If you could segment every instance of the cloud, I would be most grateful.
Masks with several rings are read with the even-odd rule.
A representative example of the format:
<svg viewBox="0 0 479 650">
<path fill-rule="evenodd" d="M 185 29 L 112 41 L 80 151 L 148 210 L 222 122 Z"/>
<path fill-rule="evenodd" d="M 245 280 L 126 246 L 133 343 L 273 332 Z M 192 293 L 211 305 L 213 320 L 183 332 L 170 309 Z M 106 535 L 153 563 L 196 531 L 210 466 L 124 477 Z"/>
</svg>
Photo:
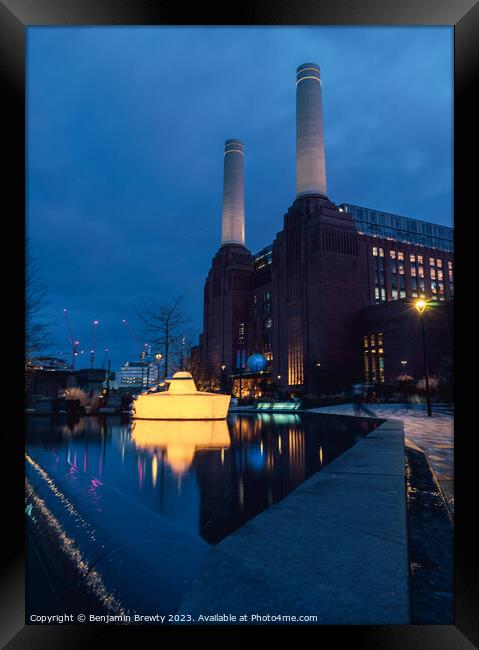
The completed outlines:
<svg viewBox="0 0 479 650">
<path fill-rule="evenodd" d="M 130 341 L 122 339 L 121 318 L 133 319 L 138 305 L 188 291 L 188 312 L 197 330 L 201 329 L 203 282 L 219 244 L 224 140 L 236 136 L 245 142 L 246 216 L 247 244 L 253 252 L 270 243 L 282 226 L 283 215 L 295 197 L 295 69 L 306 60 L 319 62 L 322 71 L 329 195 L 337 202 L 347 201 L 448 224 L 452 218 L 452 30 L 448 28 L 351 28 L 319 27 L 249 28 L 37 27 L 28 29 L 27 168 L 27 229 L 51 298 L 51 308 L 59 314 L 65 305 L 78 310 L 78 336 L 88 338 L 91 319 L 100 318 L 116 367 L 134 352 Z M 55 332 L 59 341 L 66 337 L 61 321 Z"/>
</svg>

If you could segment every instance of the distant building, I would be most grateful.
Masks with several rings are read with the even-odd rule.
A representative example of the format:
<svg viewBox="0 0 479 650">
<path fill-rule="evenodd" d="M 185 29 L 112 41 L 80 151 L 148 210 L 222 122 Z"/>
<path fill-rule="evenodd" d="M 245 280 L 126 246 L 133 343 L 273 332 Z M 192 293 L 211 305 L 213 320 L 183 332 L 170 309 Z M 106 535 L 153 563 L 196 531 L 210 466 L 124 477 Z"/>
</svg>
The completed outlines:
<svg viewBox="0 0 479 650">
<path fill-rule="evenodd" d="M 52 357 L 37 357 L 27 362 L 25 370 L 25 382 L 26 392 L 30 395 L 36 395 L 46 397 L 58 397 L 59 392 L 70 387 L 77 387 L 89 394 L 100 393 L 106 379 L 107 371 L 103 369 L 88 369 L 72 370 L 70 365 L 63 360 Z"/>
<path fill-rule="evenodd" d="M 74 372 L 78 387 L 80 388 L 89 394 L 98 394 L 102 392 L 103 385 L 107 377 L 107 372 L 105 369 L 97 368 L 85 368 Z"/>
<path fill-rule="evenodd" d="M 29 369 L 42 370 L 71 370 L 70 364 L 64 360 L 56 357 L 44 356 L 39 356 L 37 357 L 33 357 L 27 361 L 27 366 Z"/>
<path fill-rule="evenodd" d="M 59 392 L 68 387 L 77 385 L 76 380 L 69 364 L 62 359 L 47 356 L 31 358 L 26 364 L 25 369 L 25 389 L 27 394 L 31 396 L 35 395 L 56 398 Z"/>
<path fill-rule="evenodd" d="M 381 383 L 392 382 L 406 370 L 419 380 L 423 374 L 422 342 L 420 338 L 420 317 L 427 319 L 430 373 L 437 372 L 444 360 L 452 356 L 452 329 L 454 285 L 453 229 L 442 226 L 347 203 L 336 205 L 327 197 L 320 72 L 317 65 L 307 63 L 297 69 L 296 198 L 284 215 L 283 226 L 271 244 L 254 255 L 245 247 L 243 169 L 245 148 L 238 139 L 226 140 L 224 154 L 224 180 L 221 246 L 214 257 L 204 286 L 204 319 L 200 345 L 201 355 L 215 368 L 225 367 L 229 375 L 244 369 L 249 354 L 262 353 L 268 361 L 271 378 L 282 390 L 302 394 L 332 393 L 344 390 L 359 380 Z M 433 305 L 421 317 L 414 308 L 413 300 L 424 297 Z"/>
<path fill-rule="evenodd" d="M 148 371 L 148 363 L 128 361 L 122 365 L 119 373 L 118 388 L 123 389 L 142 390 L 147 387 L 147 381 L 149 386 L 155 385 L 158 381 L 157 362 L 150 362 Z"/>
</svg>

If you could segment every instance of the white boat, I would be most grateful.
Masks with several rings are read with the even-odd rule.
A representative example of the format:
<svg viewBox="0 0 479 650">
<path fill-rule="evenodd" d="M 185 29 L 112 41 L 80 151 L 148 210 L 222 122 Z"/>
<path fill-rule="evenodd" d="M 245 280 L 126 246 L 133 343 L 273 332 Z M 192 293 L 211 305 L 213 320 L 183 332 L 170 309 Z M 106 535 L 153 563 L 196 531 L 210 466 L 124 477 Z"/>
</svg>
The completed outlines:
<svg viewBox="0 0 479 650">
<path fill-rule="evenodd" d="M 137 396 L 133 403 L 133 418 L 138 419 L 161 420 L 213 420 L 226 419 L 231 396 L 222 394 L 203 392 L 197 390 L 195 383 L 190 373 L 182 371 L 174 374 L 171 380 L 167 380 L 168 390 L 144 392 Z"/>
</svg>

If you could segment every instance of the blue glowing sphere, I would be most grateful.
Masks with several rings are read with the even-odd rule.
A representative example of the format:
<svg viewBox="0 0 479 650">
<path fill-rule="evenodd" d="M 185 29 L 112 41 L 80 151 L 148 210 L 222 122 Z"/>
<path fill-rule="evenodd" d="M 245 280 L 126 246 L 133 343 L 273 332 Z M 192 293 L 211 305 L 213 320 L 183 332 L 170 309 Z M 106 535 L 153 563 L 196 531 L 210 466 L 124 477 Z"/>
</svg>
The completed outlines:
<svg viewBox="0 0 479 650">
<path fill-rule="evenodd" d="M 259 372 L 263 370 L 267 367 L 267 361 L 262 354 L 257 353 L 249 356 L 247 362 L 248 369 L 252 372 Z"/>
</svg>

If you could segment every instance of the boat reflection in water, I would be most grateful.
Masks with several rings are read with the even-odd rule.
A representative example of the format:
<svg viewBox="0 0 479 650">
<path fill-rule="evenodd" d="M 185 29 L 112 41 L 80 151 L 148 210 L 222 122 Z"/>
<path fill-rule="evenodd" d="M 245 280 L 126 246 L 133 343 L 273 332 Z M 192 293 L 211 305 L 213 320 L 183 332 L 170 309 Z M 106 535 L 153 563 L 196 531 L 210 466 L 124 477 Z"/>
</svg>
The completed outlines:
<svg viewBox="0 0 479 650">
<path fill-rule="evenodd" d="M 138 449 L 145 449 L 154 456 L 160 451 L 164 451 L 166 455 L 166 460 L 172 471 L 177 474 L 183 474 L 188 471 L 192 463 L 196 452 L 208 450 L 218 450 L 223 451 L 230 447 L 230 438 L 228 426 L 225 420 L 158 421 L 150 420 L 135 420 L 132 424 L 131 440 Z"/>
<path fill-rule="evenodd" d="M 177 583 L 193 575 L 206 544 L 215 545 L 273 504 L 279 502 L 304 481 L 354 444 L 364 432 L 362 424 L 369 430 L 377 424 L 371 420 L 312 415 L 255 413 L 231 415 L 227 420 L 193 421 L 122 421 L 120 417 L 86 417 L 78 421 L 50 420 L 41 416 L 27 419 L 26 448 L 28 490 L 26 506 L 29 533 L 39 543 L 28 545 L 29 553 L 41 548 L 42 566 L 48 566 L 48 581 L 36 570 L 29 573 L 27 611 L 51 613 L 55 598 L 45 593 L 49 583 L 81 612 L 85 611 L 78 585 L 82 575 L 93 576 L 97 584 L 108 586 L 107 595 L 117 593 L 125 575 L 140 576 L 148 557 L 154 567 L 152 578 L 164 598 L 164 611 L 172 611 L 184 597 L 177 591 Z M 128 578 L 126 596 L 132 588 L 135 602 L 139 593 L 149 593 L 148 580 L 141 580 L 142 588 Z M 39 561 L 31 554 L 29 567 L 39 567 Z M 152 596 L 156 608 L 158 594 Z M 143 546 L 135 553 L 140 539 Z M 150 534 L 157 539 L 150 544 Z"/>
<path fill-rule="evenodd" d="M 266 508 L 282 499 L 309 477 L 352 445 L 367 431 L 377 425 L 373 420 L 319 415 L 262 413 L 258 414 L 231 414 L 227 420 L 192 421 L 138 420 L 126 422 L 115 416 L 100 418 L 87 417 L 69 424 L 61 420 L 55 422 L 41 417 L 27 419 L 27 453 L 50 477 L 63 483 L 71 501 L 93 499 L 95 508 L 114 509 L 113 515 L 119 522 L 122 518 L 122 499 L 127 499 L 181 526 L 185 531 L 212 544 L 216 544 Z M 114 491 L 119 498 L 106 502 L 105 490 Z M 96 489 L 84 492 L 85 481 Z"/>
</svg>

